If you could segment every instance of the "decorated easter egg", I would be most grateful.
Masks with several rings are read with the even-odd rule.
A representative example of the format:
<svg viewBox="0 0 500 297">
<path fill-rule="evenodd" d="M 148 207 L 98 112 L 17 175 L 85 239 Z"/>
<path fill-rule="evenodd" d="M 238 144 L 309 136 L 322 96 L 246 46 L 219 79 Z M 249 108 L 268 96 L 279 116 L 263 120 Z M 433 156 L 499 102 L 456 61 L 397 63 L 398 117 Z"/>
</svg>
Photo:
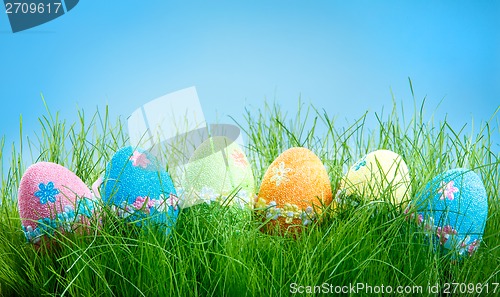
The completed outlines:
<svg viewBox="0 0 500 297">
<path fill-rule="evenodd" d="M 411 188 L 409 171 L 407 165 L 400 155 L 388 150 L 376 150 L 363 157 L 352 166 L 341 180 L 339 188 L 340 193 L 345 197 L 355 196 L 364 200 L 383 200 L 391 202 L 395 205 L 404 204 L 409 201 L 411 193 Z"/>
<path fill-rule="evenodd" d="M 251 209 L 253 205 L 253 196 L 255 191 L 254 178 L 251 167 L 245 154 L 241 147 L 235 142 L 224 136 L 216 136 L 208 139 L 204 142 L 195 150 L 186 167 L 183 198 L 181 204 L 183 208 L 203 203 L 210 203 L 215 201 L 223 205 L 232 205 L 238 208 L 245 209 Z"/>
<path fill-rule="evenodd" d="M 330 203 L 332 199 L 332 194 L 330 181 L 326 170 L 321 161 L 313 152 L 306 148 L 299 147 L 295 147 L 287 150 L 275 159 L 269 167 L 263 177 L 255 206 L 258 212 L 264 212 L 264 219 L 268 222 L 267 229 L 274 229 L 277 225 L 280 232 L 289 229 L 293 225 L 307 225 L 316 219 L 317 214 L 321 211 L 321 207 Z"/>
<path fill-rule="evenodd" d="M 158 225 L 165 228 L 167 232 L 175 223 L 179 211 L 177 194 L 170 176 L 166 170 L 162 167 L 155 157 L 148 152 L 141 149 L 129 146 L 123 148 L 116 152 L 108 164 L 102 181 L 101 192 L 103 202 L 108 205 L 120 216 L 134 222 L 140 226 L 144 223 L 150 223 Z"/>
<path fill-rule="evenodd" d="M 480 177 L 471 170 L 461 168 L 446 171 L 433 179 L 427 184 L 422 192 L 417 197 L 415 203 L 418 210 L 418 216 L 411 216 L 417 224 L 421 225 L 435 241 L 436 245 L 441 246 L 445 249 L 452 252 L 453 255 L 472 255 L 477 249 L 482 239 L 488 213 L 488 200 L 485 188 Z"/>
<path fill-rule="evenodd" d="M 89 189 L 79 177 L 69 170 L 61 165 L 49 162 L 40 162 L 30 166 L 25 172 L 20 183 L 18 193 L 18 209 L 21 221 L 23 231 L 28 241 L 35 244 L 41 243 L 42 238 L 52 236 L 57 230 L 63 232 L 73 232 L 89 224 L 94 211 L 94 197 Z"/>
</svg>

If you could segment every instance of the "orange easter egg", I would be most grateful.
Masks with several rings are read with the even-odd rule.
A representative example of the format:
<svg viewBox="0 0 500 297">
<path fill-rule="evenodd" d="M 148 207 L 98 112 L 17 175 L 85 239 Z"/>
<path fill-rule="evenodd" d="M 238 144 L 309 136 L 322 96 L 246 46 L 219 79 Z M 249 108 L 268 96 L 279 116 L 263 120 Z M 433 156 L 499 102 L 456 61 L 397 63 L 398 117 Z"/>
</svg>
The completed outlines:
<svg viewBox="0 0 500 297">
<path fill-rule="evenodd" d="M 322 206 L 327 205 L 332 201 L 332 194 L 330 181 L 327 172 L 320 159 L 312 152 L 308 148 L 295 147 L 287 150 L 277 157 L 269 167 L 266 172 L 262 180 L 255 207 L 260 213 L 264 214 L 264 219 L 268 221 L 267 230 L 274 228 L 278 223 L 280 231 L 290 230 L 291 226 L 309 225 L 316 217 Z"/>
</svg>

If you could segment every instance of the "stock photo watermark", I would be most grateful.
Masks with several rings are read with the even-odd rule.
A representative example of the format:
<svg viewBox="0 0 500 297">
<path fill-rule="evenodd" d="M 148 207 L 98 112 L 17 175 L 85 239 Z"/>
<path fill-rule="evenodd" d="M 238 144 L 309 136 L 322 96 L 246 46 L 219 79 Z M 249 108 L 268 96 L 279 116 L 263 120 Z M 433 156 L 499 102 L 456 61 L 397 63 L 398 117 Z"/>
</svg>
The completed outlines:
<svg viewBox="0 0 500 297">
<path fill-rule="evenodd" d="M 419 295 L 444 293 L 442 294 L 495 294 L 500 292 L 499 283 L 453 283 L 431 284 L 426 286 L 416 285 L 404 285 L 395 286 L 380 284 L 374 285 L 366 283 L 351 283 L 344 285 L 339 285 L 327 283 L 326 282 L 319 285 L 304 285 L 296 283 L 291 283 L 289 292 L 292 294 L 375 294 Z"/>
<path fill-rule="evenodd" d="M 26 30 L 35 27 L 53 20 L 63 15 L 73 9 L 78 4 L 79 0 L 35 0 L 37 1 L 29 0 L 4 0 L 5 13 L 7 14 L 12 31 L 14 33 Z"/>
</svg>

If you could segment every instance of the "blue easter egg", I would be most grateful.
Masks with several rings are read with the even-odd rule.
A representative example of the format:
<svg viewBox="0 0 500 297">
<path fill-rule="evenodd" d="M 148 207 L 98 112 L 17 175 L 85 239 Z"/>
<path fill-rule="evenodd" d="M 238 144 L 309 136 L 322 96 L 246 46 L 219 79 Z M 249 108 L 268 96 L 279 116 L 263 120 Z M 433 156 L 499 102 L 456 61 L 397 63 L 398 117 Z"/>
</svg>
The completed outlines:
<svg viewBox="0 0 500 297">
<path fill-rule="evenodd" d="M 170 176 L 160 164 L 155 157 L 148 152 L 141 149 L 128 146 L 123 148 L 116 152 L 107 166 L 101 187 L 102 198 L 103 202 L 111 206 L 111 208 L 117 212 L 119 216 L 135 222 L 140 226 L 144 222 L 150 222 L 162 225 L 168 229 L 174 225 L 179 211 L 177 194 L 174 185 Z"/>
<path fill-rule="evenodd" d="M 436 245 L 440 246 L 458 256 L 472 255 L 478 249 L 484 233 L 488 211 L 488 201 L 486 191 L 480 177 L 471 170 L 461 168 L 447 171 L 439 175 L 427 184 L 423 192 L 419 195 L 417 200 L 418 214 L 417 221 L 432 237 Z"/>
</svg>

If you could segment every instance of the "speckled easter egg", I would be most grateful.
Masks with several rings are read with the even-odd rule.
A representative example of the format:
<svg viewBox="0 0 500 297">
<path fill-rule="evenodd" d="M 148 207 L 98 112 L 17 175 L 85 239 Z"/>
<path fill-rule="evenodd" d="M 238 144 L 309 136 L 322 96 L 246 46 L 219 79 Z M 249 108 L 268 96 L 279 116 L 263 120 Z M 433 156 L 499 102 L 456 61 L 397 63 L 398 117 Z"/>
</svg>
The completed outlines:
<svg viewBox="0 0 500 297">
<path fill-rule="evenodd" d="M 313 152 L 306 148 L 296 147 L 288 149 L 274 160 L 267 170 L 262 180 L 255 207 L 260 212 L 264 212 L 266 221 L 268 221 L 267 229 L 273 229 L 277 224 L 280 231 L 290 230 L 290 226 L 295 225 L 308 225 L 314 220 L 321 207 L 330 203 L 332 199 L 332 194 L 330 181 L 326 170 L 321 161 Z"/>
<path fill-rule="evenodd" d="M 107 166 L 101 187 L 102 199 L 104 203 L 111 206 L 111 208 L 117 212 L 120 217 L 124 217 L 140 226 L 144 222 L 157 224 L 165 228 L 167 232 L 175 223 L 179 211 L 177 194 L 170 176 L 166 170 L 160 164 L 155 157 L 148 152 L 141 149 L 128 146 L 123 148 L 116 152 Z"/>
<path fill-rule="evenodd" d="M 415 220 L 417 224 L 422 225 L 425 230 L 435 239 L 436 244 L 443 247 L 455 255 L 472 255 L 478 248 L 483 235 L 488 213 L 488 200 L 485 188 L 481 179 L 475 172 L 467 169 L 460 168 L 447 171 L 439 175 L 430 181 L 422 192 L 418 195 L 415 201 L 418 212 L 418 216 L 412 216 Z"/>
<path fill-rule="evenodd" d="M 18 208 L 23 231 L 28 241 L 35 244 L 41 243 L 41 239 L 53 236 L 57 229 L 62 232 L 72 232 L 77 230 L 81 227 L 89 224 L 94 211 L 94 197 L 89 189 L 79 177 L 69 170 L 61 165 L 49 162 L 40 162 L 30 166 L 25 172 L 20 183 L 18 193 Z"/>
<path fill-rule="evenodd" d="M 199 146 L 195 151 L 187 164 L 184 182 L 184 195 L 182 201 L 182 207 L 188 207 L 203 203 L 209 203 L 216 201 L 223 205 L 233 205 L 239 208 L 246 209 L 251 209 L 253 205 L 253 196 L 255 192 L 254 177 L 251 167 L 242 148 L 235 142 L 224 136 L 216 136 L 208 139 Z"/>
<path fill-rule="evenodd" d="M 394 152 L 387 150 L 376 150 L 368 154 L 354 164 L 348 171 L 342 179 L 340 184 L 339 189 L 345 197 L 355 196 L 370 200 L 384 200 L 393 203 L 394 205 L 405 204 L 409 201 L 411 193 L 410 177 L 408 168 L 401 156 Z"/>
</svg>

